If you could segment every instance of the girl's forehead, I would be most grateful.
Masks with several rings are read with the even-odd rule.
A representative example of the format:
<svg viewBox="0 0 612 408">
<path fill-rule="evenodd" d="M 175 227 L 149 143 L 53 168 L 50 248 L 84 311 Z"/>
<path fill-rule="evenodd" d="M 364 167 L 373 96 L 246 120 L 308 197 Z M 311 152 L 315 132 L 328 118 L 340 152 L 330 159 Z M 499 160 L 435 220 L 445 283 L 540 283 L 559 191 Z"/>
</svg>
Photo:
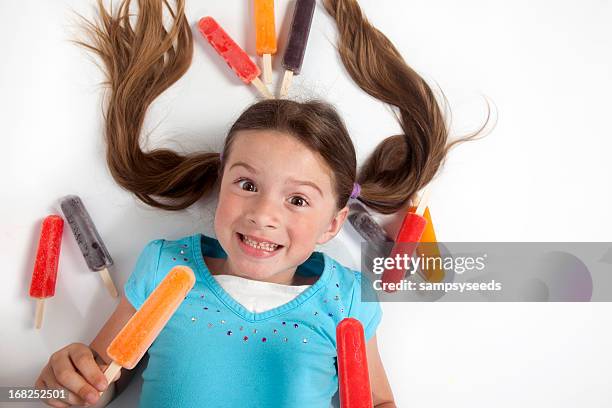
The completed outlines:
<svg viewBox="0 0 612 408">
<path fill-rule="evenodd" d="M 320 154 L 314 152 L 294 136 L 288 133 L 271 130 L 248 130 L 238 132 L 232 142 L 230 156 L 228 161 L 229 169 L 236 167 L 246 168 L 254 172 L 272 174 L 279 177 L 293 178 L 298 177 L 302 180 L 306 177 L 316 179 L 319 183 L 326 184 L 328 188 L 331 188 L 332 171 Z"/>
<path fill-rule="evenodd" d="M 284 148 L 288 146 L 291 146 L 308 150 L 305 144 L 298 139 L 297 137 L 290 133 L 271 129 L 254 129 L 250 130 L 243 130 L 236 132 L 232 145 L 232 151 L 237 146 L 245 148 L 250 148 L 254 145 L 259 145 L 263 143 L 273 143 L 270 147 Z"/>
</svg>

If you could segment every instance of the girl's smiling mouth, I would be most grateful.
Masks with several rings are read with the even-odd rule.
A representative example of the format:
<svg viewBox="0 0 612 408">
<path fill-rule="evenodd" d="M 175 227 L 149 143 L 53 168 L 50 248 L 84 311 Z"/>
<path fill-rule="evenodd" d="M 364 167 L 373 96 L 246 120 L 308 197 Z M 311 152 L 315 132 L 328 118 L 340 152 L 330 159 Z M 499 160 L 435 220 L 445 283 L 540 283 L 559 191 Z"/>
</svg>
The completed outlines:
<svg viewBox="0 0 612 408">
<path fill-rule="evenodd" d="M 239 233 L 236 233 L 240 248 L 248 255 L 260 258 L 265 258 L 270 257 L 276 255 L 281 248 L 283 248 L 283 245 L 277 244 L 270 241 L 261 240 L 261 241 L 253 237 Z"/>
</svg>

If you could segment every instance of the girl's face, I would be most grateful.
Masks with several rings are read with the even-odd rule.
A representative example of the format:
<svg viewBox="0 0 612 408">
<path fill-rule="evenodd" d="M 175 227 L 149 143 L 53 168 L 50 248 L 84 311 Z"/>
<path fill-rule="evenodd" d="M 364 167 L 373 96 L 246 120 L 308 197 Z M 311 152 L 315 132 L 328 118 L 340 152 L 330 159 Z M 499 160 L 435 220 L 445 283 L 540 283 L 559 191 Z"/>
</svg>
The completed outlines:
<svg viewBox="0 0 612 408">
<path fill-rule="evenodd" d="M 221 272 L 250 279 L 291 285 L 296 268 L 312 254 L 316 244 L 323 244 L 335 236 L 340 229 L 348 213 L 348 207 L 336 212 L 336 200 L 332 185 L 331 171 L 323 160 L 290 135 L 275 131 L 250 130 L 237 132 L 223 173 L 214 224 L 216 236 L 228 256 Z"/>
</svg>

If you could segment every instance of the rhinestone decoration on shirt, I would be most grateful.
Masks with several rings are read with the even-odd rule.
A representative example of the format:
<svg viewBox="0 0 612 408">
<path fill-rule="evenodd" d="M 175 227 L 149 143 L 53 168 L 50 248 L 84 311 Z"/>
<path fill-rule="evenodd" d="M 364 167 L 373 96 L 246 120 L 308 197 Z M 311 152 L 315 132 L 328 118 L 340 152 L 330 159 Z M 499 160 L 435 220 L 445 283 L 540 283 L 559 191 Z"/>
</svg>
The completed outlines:
<svg viewBox="0 0 612 408">
<path fill-rule="evenodd" d="M 279 338 L 279 340 L 285 343 L 289 343 L 289 337 L 284 336 Z M 301 344 L 307 344 L 309 341 L 307 337 L 301 337 Z M 322 302 L 327 305 L 331 305 L 332 304 L 326 296 Z M 233 332 L 232 330 L 224 330 L 226 336 L 232 336 Z M 261 337 L 261 343 L 268 343 L 268 337 Z M 276 328 L 273 328 L 272 334 L 277 335 L 281 332 Z M 260 332 L 256 327 L 252 329 L 252 334 L 257 334 Z M 246 334 L 242 339 L 244 343 L 248 342 L 249 337 Z M 340 295 L 334 295 L 333 298 L 336 302 L 340 300 Z M 207 327 L 212 329 L 215 325 L 211 322 L 208 322 Z M 287 321 L 280 321 L 282 327 L 287 327 Z M 299 323 L 292 323 L 294 329 L 299 329 Z M 329 311 L 327 313 L 327 317 L 333 317 L 335 314 Z M 191 320 L 194 324 L 197 320 L 197 316 L 192 316 Z M 221 319 L 219 324 L 223 325 L 226 323 L 226 319 Z M 210 310 L 209 306 L 204 306 L 202 309 L 206 311 Z M 238 331 L 244 331 L 245 327 L 240 325 Z M 344 308 L 340 307 L 340 314 L 344 315 Z M 185 255 L 185 250 L 180 249 L 180 255 Z M 315 311 L 313 316 L 320 316 L 319 311 Z M 206 295 L 200 294 L 199 298 L 204 299 Z M 189 258 L 183 257 L 183 261 L 188 262 Z M 335 283 L 335 287 L 339 289 L 339 283 Z M 217 313 L 221 313 L 221 309 L 215 309 Z M 187 248 L 187 244 L 183 244 L 182 247 Z M 343 305 L 340 303 L 333 303 L 337 305 Z M 176 257 L 171 258 L 176 261 Z M 335 270 L 335 265 L 331 267 Z M 246 329 L 250 331 L 251 329 Z"/>
</svg>

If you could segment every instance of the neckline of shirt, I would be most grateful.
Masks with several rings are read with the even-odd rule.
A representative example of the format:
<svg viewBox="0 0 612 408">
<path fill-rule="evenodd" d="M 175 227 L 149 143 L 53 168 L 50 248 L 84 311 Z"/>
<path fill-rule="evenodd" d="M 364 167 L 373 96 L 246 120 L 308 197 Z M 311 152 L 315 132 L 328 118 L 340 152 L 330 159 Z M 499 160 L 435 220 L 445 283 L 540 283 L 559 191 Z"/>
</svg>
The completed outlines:
<svg viewBox="0 0 612 408">
<path fill-rule="evenodd" d="M 291 301 L 311 285 L 299 286 L 294 286 L 255 281 L 240 277 L 228 275 L 211 275 L 230 296 L 244 307 L 251 312 L 257 312 L 261 313 L 275 308 Z"/>
<path fill-rule="evenodd" d="M 289 302 L 267 311 L 259 313 L 251 312 L 229 295 L 214 278 L 205 264 L 202 243 L 203 241 L 212 246 L 212 254 L 206 255 L 215 258 L 226 258 L 227 256 L 225 252 L 216 239 L 215 239 L 199 233 L 191 237 L 191 247 L 197 267 L 197 272 L 214 294 L 234 313 L 245 320 L 252 322 L 265 320 L 287 312 L 300 306 L 313 296 L 320 288 L 325 286 L 331 277 L 331 261 L 325 253 L 320 253 L 324 262 L 323 271 L 317 281 L 294 298 Z"/>
<path fill-rule="evenodd" d="M 313 285 L 286 285 L 270 282 L 265 282 L 254 280 L 232 275 L 212 275 L 214 279 L 218 281 L 233 281 L 238 283 L 244 286 L 261 288 L 268 289 L 275 292 L 288 293 L 299 293 Z"/>
</svg>

